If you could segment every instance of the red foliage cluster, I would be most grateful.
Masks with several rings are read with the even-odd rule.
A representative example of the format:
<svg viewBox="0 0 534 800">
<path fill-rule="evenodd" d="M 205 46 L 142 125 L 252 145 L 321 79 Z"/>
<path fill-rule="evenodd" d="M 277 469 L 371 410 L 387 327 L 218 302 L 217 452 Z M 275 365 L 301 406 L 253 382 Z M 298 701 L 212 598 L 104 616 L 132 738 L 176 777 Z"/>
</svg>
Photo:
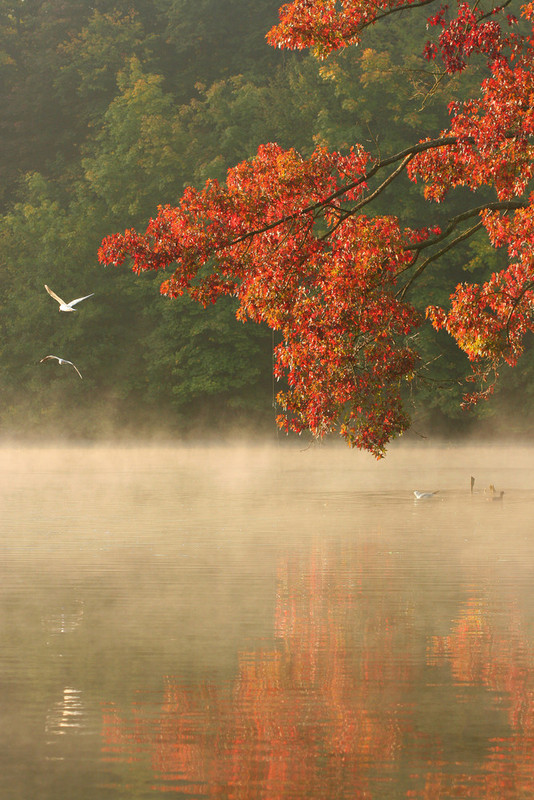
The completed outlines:
<svg viewBox="0 0 534 800">
<path fill-rule="evenodd" d="M 496 372 L 501 359 L 514 366 L 522 351 L 524 334 L 533 328 L 534 295 L 534 260 L 532 256 L 532 244 L 534 240 L 533 195 L 524 196 L 534 172 L 531 138 L 534 132 L 534 75 L 532 67 L 534 53 L 532 40 L 513 40 L 514 65 L 499 57 L 493 61 L 490 77 L 482 82 L 480 99 L 451 105 L 451 126 L 441 135 L 454 137 L 455 143 L 416 155 L 407 170 L 412 179 L 422 178 L 425 183 L 425 196 L 440 202 L 451 188 L 463 186 L 475 191 L 481 187 L 491 187 L 503 205 L 503 211 L 480 210 L 480 217 L 494 247 L 508 247 L 510 263 L 506 269 L 494 274 L 483 284 L 463 283 L 451 294 L 451 310 L 429 307 L 427 314 L 437 328 L 443 327 L 452 335 L 474 364 L 476 377 L 486 378 L 491 371 Z M 492 391 L 492 383 L 487 389 L 466 395 L 466 403 L 475 402 Z M 514 207 L 513 198 L 523 198 Z"/>
<path fill-rule="evenodd" d="M 533 158 L 534 106 L 533 39 L 509 32 L 514 19 L 498 7 L 485 14 L 478 3 L 460 2 L 455 14 L 444 7 L 429 22 L 441 28 L 438 44 L 426 54 L 439 55 L 448 73 L 464 70 L 471 54 L 486 56 L 490 71 L 477 98 L 450 106 L 451 124 L 437 139 L 425 139 L 392 158 L 374 159 L 358 145 L 345 155 L 319 148 L 308 159 L 274 144 L 261 146 L 256 157 L 229 170 L 225 185 L 209 180 L 201 191 L 188 187 L 177 207 L 161 207 L 143 235 L 133 230 L 104 239 L 98 255 L 103 263 L 121 264 L 128 256 L 136 270 L 173 268 L 160 291 L 172 297 L 186 293 L 205 305 L 226 294 L 239 299 L 238 319 L 263 322 L 282 335 L 276 350 L 275 376 L 288 382 L 277 398 L 284 412 L 277 420 L 282 428 L 298 432 L 308 428 L 316 437 L 338 429 L 348 442 L 381 457 L 389 440 L 403 432 L 410 424 L 400 398 L 401 383 L 412 378 L 419 359 L 409 337 L 422 320 L 405 298 L 407 290 L 435 256 L 421 260 L 425 247 L 441 247 L 459 223 L 475 217 L 476 225 L 456 238 L 460 241 L 484 225 L 494 246 L 508 247 L 512 263 L 483 284 L 461 284 L 454 293 L 450 310 L 432 307 L 426 312 L 436 327 L 446 328 L 473 362 L 474 376 L 485 381 L 502 360 L 515 364 L 526 330 L 532 330 L 534 271 L 532 198 L 527 195 L 534 170 Z M 360 0 L 296 0 L 280 9 L 280 24 L 269 33 L 270 43 L 286 47 L 316 47 L 324 54 L 357 41 L 363 29 L 388 14 L 411 7 L 410 3 Z M 491 189 L 497 197 L 450 221 L 443 231 L 431 224 L 419 231 L 407 230 L 396 216 L 366 217 L 360 210 L 402 173 L 424 182 L 426 198 L 440 203 L 452 188 Z M 527 5 L 522 12 L 529 20 L 533 10 Z M 371 181 L 386 175 L 377 188 Z"/>
<path fill-rule="evenodd" d="M 504 36 L 500 23 L 496 18 L 503 10 L 504 6 L 495 7 L 490 12 L 493 19 L 489 20 L 483 10 L 477 5 L 472 7 L 466 2 L 460 2 L 456 16 L 446 22 L 445 17 L 449 6 L 443 6 L 437 14 L 428 21 L 431 26 L 441 26 L 442 30 L 439 40 L 439 45 L 428 43 L 424 54 L 429 58 L 435 58 L 439 52 L 448 73 L 459 72 L 466 68 L 469 58 L 475 54 L 481 54 L 486 56 L 490 64 L 507 60 L 507 51 L 520 43 L 520 39 L 514 36 Z M 506 15 L 505 20 L 508 25 L 512 25 L 517 21 L 513 15 Z"/>
<path fill-rule="evenodd" d="M 362 30 L 393 11 L 409 7 L 418 0 L 378 0 L 372 3 L 367 0 L 296 0 L 283 6 L 279 11 L 280 23 L 268 33 L 267 39 L 271 45 L 283 48 L 300 49 L 315 47 L 320 54 L 326 55 L 330 52 L 359 42 Z M 434 0 L 425 0 L 429 3 Z"/>
<path fill-rule="evenodd" d="M 494 246 L 507 245 L 512 262 L 505 270 L 491 275 L 490 279 L 481 285 L 464 283 L 459 285 L 451 296 L 451 308 L 447 314 L 443 309 L 430 307 L 428 313 L 435 326 L 446 328 L 475 364 L 484 365 L 486 376 L 492 368 L 495 372 L 501 358 L 513 367 L 522 351 L 525 332 L 534 330 L 534 255 L 532 251 L 534 224 L 531 205 L 523 209 L 518 209 L 511 219 L 496 212 L 484 212 L 482 217 Z M 474 402 L 488 394 L 486 390 L 473 392 L 466 396 L 466 404 Z"/>
<path fill-rule="evenodd" d="M 269 31 L 267 38 L 270 44 L 281 48 L 304 49 L 312 47 L 323 57 L 336 50 L 359 43 L 363 30 L 390 15 L 418 6 L 432 4 L 434 0 L 380 0 L 373 2 L 366 0 L 295 0 L 282 6 L 279 13 L 280 23 Z M 507 3 L 492 8 L 490 12 L 485 12 L 477 3 L 458 2 L 457 12 L 451 12 L 448 5 L 442 5 L 437 13 L 428 19 L 429 26 L 441 26 L 442 30 L 438 44 L 428 43 L 425 51 L 428 58 L 434 58 L 439 53 L 449 73 L 464 70 L 471 55 L 479 53 L 486 55 L 490 61 L 503 57 L 505 51 L 512 43 L 513 39 L 504 35 L 500 23 L 500 17 L 508 27 L 516 21 L 515 16 L 503 13 Z"/>
<path fill-rule="evenodd" d="M 187 189 L 179 206 L 161 208 L 143 236 L 131 230 L 104 240 L 99 254 L 103 262 L 119 264 L 129 255 L 136 270 L 165 268 L 172 264 L 175 273 L 161 286 L 162 293 L 174 297 L 186 293 L 206 305 L 226 293 L 239 299 L 238 319 L 265 322 L 283 335 L 276 351 L 275 377 L 287 376 L 287 389 L 278 395 L 278 402 L 287 413 L 279 418 L 280 427 L 298 432 L 308 427 L 316 436 L 334 430 L 343 414 L 342 433 L 350 442 L 379 454 L 387 441 L 406 427 L 408 421 L 398 397 L 400 379 L 414 369 L 418 357 L 402 340 L 420 321 L 412 306 L 395 299 L 396 276 L 411 259 L 396 218 L 345 215 L 336 197 L 357 201 L 366 190 L 365 176 L 370 157 L 362 150 L 354 150 L 345 156 L 319 149 L 308 159 L 274 145 L 260 147 L 257 157 L 230 170 L 224 187 L 212 180 L 201 190 Z"/>
</svg>

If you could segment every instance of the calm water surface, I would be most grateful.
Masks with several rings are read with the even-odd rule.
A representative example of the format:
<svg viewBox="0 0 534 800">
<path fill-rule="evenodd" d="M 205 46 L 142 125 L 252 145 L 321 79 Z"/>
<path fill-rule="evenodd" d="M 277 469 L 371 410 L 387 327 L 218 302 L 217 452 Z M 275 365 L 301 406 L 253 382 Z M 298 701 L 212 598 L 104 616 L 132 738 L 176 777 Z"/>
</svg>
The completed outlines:
<svg viewBox="0 0 534 800">
<path fill-rule="evenodd" d="M 96 800 L 157 797 L 316 800 L 483 798 L 510 800 L 534 797 L 534 449 L 396 447 L 382 463 L 347 449 L 177 448 L 4 448 L 0 450 L 0 779 L 2 800 Z M 491 483 L 506 491 L 502 502 L 489 502 L 482 489 Z M 440 489 L 431 501 L 415 501 L 415 489 Z M 480 493 L 470 493 L 470 475 Z"/>
</svg>

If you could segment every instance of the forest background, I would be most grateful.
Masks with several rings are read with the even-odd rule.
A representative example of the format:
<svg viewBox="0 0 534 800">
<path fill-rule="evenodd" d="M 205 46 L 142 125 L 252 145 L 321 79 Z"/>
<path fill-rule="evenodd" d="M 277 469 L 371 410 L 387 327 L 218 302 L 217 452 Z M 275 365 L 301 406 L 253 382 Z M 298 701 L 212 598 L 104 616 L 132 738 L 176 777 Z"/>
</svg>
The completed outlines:
<svg viewBox="0 0 534 800">
<path fill-rule="evenodd" d="M 102 238 L 113 231 L 144 225 L 162 203 L 176 204 L 186 185 L 201 186 L 210 176 L 224 181 L 227 168 L 255 154 L 260 143 L 274 142 L 309 155 L 318 143 L 343 152 L 357 141 L 386 157 L 447 126 L 446 103 L 463 92 L 454 77 L 428 91 L 426 80 L 424 9 L 394 18 L 367 32 L 363 44 L 319 61 L 313 55 L 275 50 L 266 43 L 265 34 L 277 21 L 279 0 L 95 0 L 0 0 L 0 436 L 34 437 L 186 436 L 244 433 L 276 435 L 272 363 L 273 333 L 265 327 L 237 322 L 231 299 L 203 309 L 187 298 L 170 300 L 158 294 L 162 276 L 101 267 L 96 254 Z M 419 348 L 428 363 L 406 397 L 416 435 L 462 436 L 468 431 L 526 437 L 534 428 L 534 350 L 529 342 L 517 368 L 503 371 L 496 395 L 467 414 L 459 408 L 465 388 L 459 380 L 470 372 L 467 360 L 450 338 L 427 325 L 419 334 Z M 497 266 L 497 256 L 481 235 L 443 259 L 443 304 L 455 283 Z M 404 205 L 415 223 L 424 221 L 422 190 L 406 181 Z M 73 314 L 58 314 L 56 302 L 44 291 L 45 282 L 66 301 L 94 292 Z M 81 382 L 74 371 L 39 359 L 52 353 L 75 362 L 84 376 Z M 418 285 L 413 302 L 425 308 L 425 280 Z M 376 212 L 388 213 L 387 192 L 374 202 Z M 433 293 L 441 290 L 433 274 Z"/>
</svg>

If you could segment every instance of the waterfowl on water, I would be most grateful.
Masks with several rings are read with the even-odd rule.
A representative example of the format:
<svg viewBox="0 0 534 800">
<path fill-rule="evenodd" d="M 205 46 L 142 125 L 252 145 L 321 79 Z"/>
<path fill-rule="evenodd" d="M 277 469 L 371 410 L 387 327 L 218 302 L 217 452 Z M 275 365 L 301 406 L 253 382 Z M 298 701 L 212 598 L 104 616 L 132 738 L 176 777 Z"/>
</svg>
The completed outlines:
<svg viewBox="0 0 534 800">
<path fill-rule="evenodd" d="M 494 484 L 490 484 L 488 487 L 484 488 L 483 492 L 487 500 L 492 501 L 499 501 L 503 499 L 504 491 L 497 492 Z M 475 482 L 475 478 L 471 475 L 471 494 L 475 493 L 474 486 Z"/>
<path fill-rule="evenodd" d="M 427 499 L 435 496 L 438 492 L 439 491 L 428 492 L 430 491 L 424 491 L 414 490 L 414 495 L 417 500 L 423 499 Z"/>
</svg>

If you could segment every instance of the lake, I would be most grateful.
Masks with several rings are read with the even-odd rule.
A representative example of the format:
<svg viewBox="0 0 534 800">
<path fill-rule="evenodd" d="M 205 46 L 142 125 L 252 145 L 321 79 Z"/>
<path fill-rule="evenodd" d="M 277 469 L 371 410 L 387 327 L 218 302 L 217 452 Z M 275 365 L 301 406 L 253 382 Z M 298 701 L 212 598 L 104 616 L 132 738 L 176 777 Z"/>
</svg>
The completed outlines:
<svg viewBox="0 0 534 800">
<path fill-rule="evenodd" d="M 1 447 L 0 452 L 0 698 L 0 772 L 5 800 L 98 800 L 160 796 L 268 800 L 513 799 L 534 797 L 534 448 L 415 446 L 399 442 L 382 462 L 344 447 L 174 446 Z M 440 490 L 432 499 L 415 500 L 413 489 Z M 491 484 L 506 493 L 499 501 L 483 490 Z"/>
</svg>

